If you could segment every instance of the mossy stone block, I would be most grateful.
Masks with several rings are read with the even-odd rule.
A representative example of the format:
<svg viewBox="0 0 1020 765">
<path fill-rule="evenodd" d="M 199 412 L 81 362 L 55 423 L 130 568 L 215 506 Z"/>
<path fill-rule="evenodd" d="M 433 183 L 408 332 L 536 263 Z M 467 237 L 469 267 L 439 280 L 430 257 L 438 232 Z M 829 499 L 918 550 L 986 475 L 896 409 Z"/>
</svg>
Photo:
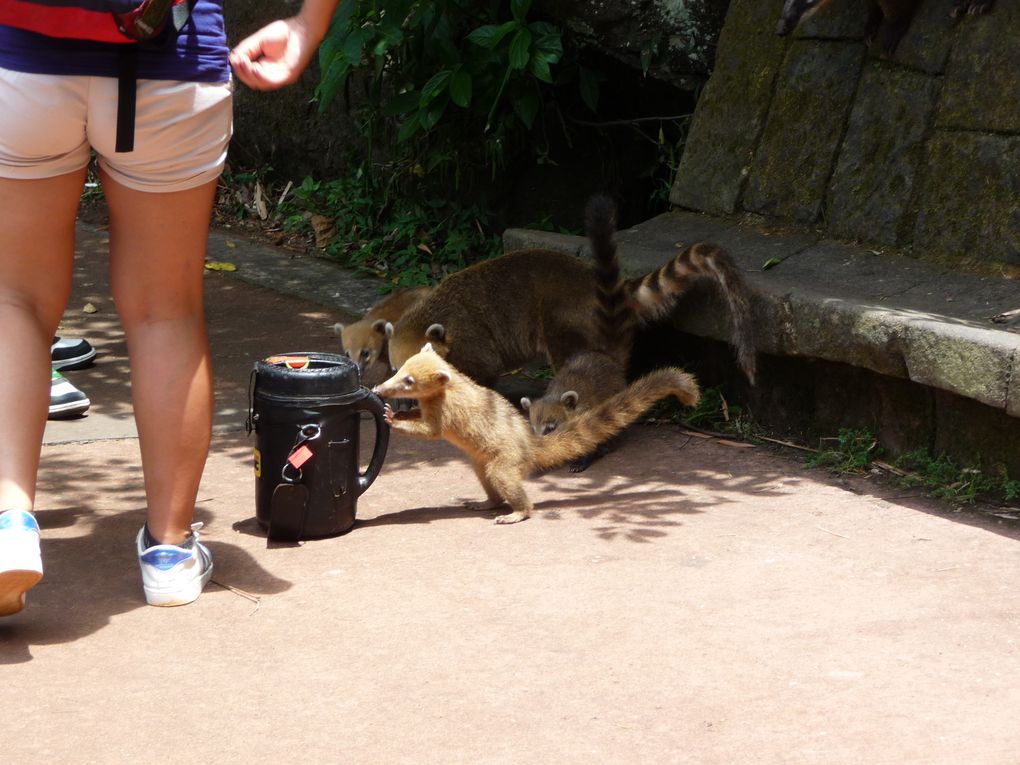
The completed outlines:
<svg viewBox="0 0 1020 765">
<path fill-rule="evenodd" d="M 743 206 L 748 210 L 807 223 L 817 222 L 852 100 L 864 55 L 863 45 L 855 43 L 802 40 L 792 44 L 782 68 L 763 136 L 757 150 Z"/>
<path fill-rule="evenodd" d="M 865 0 L 834 0 L 799 23 L 794 33 L 799 38 L 836 39 L 859 39 L 863 38 L 868 11 L 868 6 Z"/>
<path fill-rule="evenodd" d="M 731 0 L 724 27 L 740 34 L 773 34 L 780 15 L 784 0 Z"/>
<path fill-rule="evenodd" d="M 1020 132 L 1020 5 L 1014 2 L 998 2 L 988 16 L 968 17 L 959 22 L 959 34 L 947 68 L 945 88 L 937 123 L 939 128 L 1005 132 Z"/>
<path fill-rule="evenodd" d="M 920 5 L 906 33 L 899 43 L 892 60 L 907 67 L 934 74 L 943 73 L 946 67 L 954 37 L 954 25 L 949 13 L 950 2 L 927 2 Z"/>
<path fill-rule="evenodd" d="M 912 238 L 914 222 L 910 203 L 925 154 L 925 138 L 938 99 L 939 83 L 934 77 L 903 69 L 873 63 L 866 66 L 849 120 L 849 125 L 829 191 L 826 216 L 830 233 L 841 238 L 895 244 Z"/>
<path fill-rule="evenodd" d="M 671 195 L 671 203 L 687 208 L 718 214 L 734 213 L 768 112 L 774 83 L 786 43 L 774 35 L 740 35 L 726 27 L 721 38 L 715 69 L 699 101 Z"/>
<path fill-rule="evenodd" d="M 926 175 L 921 193 L 914 239 L 914 251 L 924 256 L 943 261 L 950 265 L 971 266 L 976 264 L 1000 263 L 1020 266 L 1020 136 L 1009 136 L 937 131 L 929 143 Z"/>
</svg>

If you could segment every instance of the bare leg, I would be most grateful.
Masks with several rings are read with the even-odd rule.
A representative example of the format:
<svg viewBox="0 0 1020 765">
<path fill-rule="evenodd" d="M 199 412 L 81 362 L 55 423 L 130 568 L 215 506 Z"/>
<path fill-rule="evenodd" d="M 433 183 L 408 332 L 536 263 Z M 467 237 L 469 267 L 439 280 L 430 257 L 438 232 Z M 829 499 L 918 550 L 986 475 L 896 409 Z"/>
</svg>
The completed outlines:
<svg viewBox="0 0 1020 765">
<path fill-rule="evenodd" d="M 0 509 L 32 509 L 42 440 L 49 404 L 50 346 L 69 295 L 73 270 L 75 216 L 84 182 L 85 169 L 66 175 L 40 180 L 0 179 L 0 352 L 0 358 L 11 360 L 0 377 L 0 408 L 4 413 L 0 427 Z"/>
<path fill-rule="evenodd" d="M 215 180 L 195 189 L 166 193 L 149 193 L 132 190 L 103 175 L 103 187 L 110 207 L 111 287 L 126 334 L 131 371 L 133 404 L 139 437 L 148 510 L 148 527 L 155 540 L 167 544 L 180 544 L 189 532 L 197 493 L 210 442 L 213 405 L 212 371 L 203 304 L 203 273 Z"/>
</svg>

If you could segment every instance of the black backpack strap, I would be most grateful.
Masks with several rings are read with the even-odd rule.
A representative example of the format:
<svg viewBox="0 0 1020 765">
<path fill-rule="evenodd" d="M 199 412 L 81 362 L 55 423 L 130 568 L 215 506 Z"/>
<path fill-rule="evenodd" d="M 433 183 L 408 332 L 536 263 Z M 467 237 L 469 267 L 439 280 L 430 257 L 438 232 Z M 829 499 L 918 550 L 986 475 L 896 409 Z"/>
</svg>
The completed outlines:
<svg viewBox="0 0 1020 765">
<path fill-rule="evenodd" d="M 124 153 L 133 151 L 134 141 L 137 94 L 137 62 L 139 45 L 146 43 L 120 44 L 118 67 L 118 106 L 117 110 L 115 152 Z M 197 0 L 185 0 L 171 6 L 167 20 L 166 38 L 169 44 L 183 28 L 190 16 Z"/>
<path fill-rule="evenodd" d="M 125 44 L 119 46 L 118 76 L 118 103 L 117 108 L 115 152 L 124 153 L 133 151 L 134 143 L 137 90 L 137 68 L 138 48 L 137 44 Z"/>
</svg>

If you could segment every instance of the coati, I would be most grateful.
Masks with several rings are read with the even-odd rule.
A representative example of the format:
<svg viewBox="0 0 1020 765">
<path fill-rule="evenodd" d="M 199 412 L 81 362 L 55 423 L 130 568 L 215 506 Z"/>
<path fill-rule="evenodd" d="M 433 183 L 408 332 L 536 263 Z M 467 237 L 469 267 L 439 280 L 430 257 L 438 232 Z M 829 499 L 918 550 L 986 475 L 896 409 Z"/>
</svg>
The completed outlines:
<svg viewBox="0 0 1020 765">
<path fill-rule="evenodd" d="M 540 436 L 547 435 L 568 419 L 626 388 L 627 384 L 626 374 L 629 361 L 636 318 L 620 273 L 614 237 L 616 225 L 614 203 L 607 197 L 599 195 L 592 198 L 586 208 L 586 227 L 593 255 L 597 299 L 592 319 L 597 331 L 597 347 L 580 350 L 569 357 L 558 371 L 542 396 L 534 401 L 527 397 L 520 399 L 521 408 L 528 414 L 533 433 Z M 595 451 L 570 463 L 570 472 L 581 472 L 608 450 L 601 443 Z"/>
<path fill-rule="evenodd" d="M 738 362 L 750 382 L 754 384 L 756 377 L 754 330 L 747 285 L 735 263 L 726 251 L 713 244 L 697 243 L 684 250 L 672 261 L 655 272 L 626 285 L 632 296 L 629 302 L 634 315 L 646 322 L 664 316 L 685 288 L 663 290 L 660 282 L 687 285 L 697 277 L 711 276 L 718 282 L 729 304 L 733 322 Z M 550 384 L 544 396 L 536 401 L 522 399 L 521 404 L 528 412 L 533 427 L 538 434 L 552 432 L 561 423 L 595 403 L 624 388 L 632 334 L 625 318 L 617 317 L 614 322 L 623 329 L 614 337 L 614 326 L 599 319 L 607 312 L 604 308 L 597 313 L 596 320 L 609 353 L 597 349 L 577 354 L 569 359 Z M 591 459 L 574 463 L 571 468 L 575 473 L 586 468 Z M 611 289 L 600 289 L 599 296 L 611 294 Z M 597 255 L 602 251 L 595 247 L 596 238 L 592 237 L 593 247 Z M 626 351 L 618 350 L 625 341 Z M 658 303 L 657 296 L 666 296 Z"/>
<path fill-rule="evenodd" d="M 348 325 L 339 324 L 335 327 L 341 337 L 342 347 L 347 356 L 358 364 L 363 384 L 369 387 L 388 378 L 395 369 L 390 367 L 387 351 L 387 324 L 397 321 L 410 307 L 430 293 L 431 287 L 411 287 L 393 293 L 374 304 L 360 320 Z"/>
<path fill-rule="evenodd" d="M 502 395 L 473 381 L 441 357 L 429 344 L 407 359 L 396 374 L 373 390 L 383 398 L 410 398 L 419 400 L 418 410 L 397 414 L 387 406 L 386 419 L 396 431 L 423 438 L 445 439 L 469 456 L 488 501 L 475 505 L 475 509 L 490 509 L 508 503 L 512 512 L 496 517 L 497 524 L 515 523 L 529 517 L 533 506 L 523 488 L 523 477 L 533 471 L 552 468 L 588 453 L 631 423 L 658 400 L 671 394 L 690 407 L 698 403 L 700 392 L 694 377 L 677 368 L 665 368 L 653 371 L 543 438 L 533 434 L 527 422 Z"/>
<path fill-rule="evenodd" d="M 430 294 L 410 308 L 401 319 L 387 327 L 389 356 L 392 367 L 399 367 L 426 342 L 464 374 L 485 385 L 491 385 L 499 375 L 543 354 L 557 372 L 574 353 L 599 346 L 598 331 L 592 319 L 596 298 L 595 272 L 590 264 L 575 256 L 551 250 L 531 249 L 511 253 L 473 265 L 444 279 Z M 713 245 L 696 244 L 651 274 L 624 283 L 626 298 L 638 321 L 645 322 L 665 316 L 696 276 L 714 277 L 725 291 L 740 290 L 740 294 L 726 295 L 731 307 L 748 308 L 743 281 L 726 252 Z M 751 317 L 734 315 L 740 364 L 751 377 L 754 373 L 754 349 L 751 341 Z"/>
<path fill-rule="evenodd" d="M 869 46 L 881 27 L 882 33 L 880 42 L 882 50 L 886 55 L 892 55 L 902 37 L 907 30 L 914 15 L 922 0 L 866 0 L 869 9 L 865 29 L 865 40 Z M 831 0 L 785 0 L 776 29 L 776 35 L 786 35 L 793 31 L 801 19 L 806 18 L 828 4 Z"/>
</svg>

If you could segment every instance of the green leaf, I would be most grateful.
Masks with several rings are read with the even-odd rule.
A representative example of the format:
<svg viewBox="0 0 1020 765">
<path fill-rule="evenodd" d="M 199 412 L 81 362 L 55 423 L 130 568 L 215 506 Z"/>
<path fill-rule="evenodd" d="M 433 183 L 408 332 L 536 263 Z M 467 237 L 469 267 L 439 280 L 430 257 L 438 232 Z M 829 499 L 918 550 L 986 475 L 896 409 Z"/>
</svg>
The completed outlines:
<svg viewBox="0 0 1020 765">
<path fill-rule="evenodd" d="M 501 25 L 486 25 L 473 30 L 467 37 L 468 41 L 491 50 L 498 46 L 504 37 L 519 26 L 516 21 L 508 21 Z"/>
<path fill-rule="evenodd" d="M 563 55 L 562 35 L 561 30 L 554 25 L 547 22 L 533 22 L 528 24 L 528 28 L 532 33 L 534 42 L 533 43 L 534 50 L 557 55 L 555 60 L 557 60 Z"/>
<path fill-rule="evenodd" d="M 761 267 L 761 270 L 764 271 L 768 270 L 782 263 L 782 259 L 775 257 L 773 257 L 764 262 Z"/>
<path fill-rule="evenodd" d="M 511 11 L 514 18 L 518 23 L 523 23 L 530 8 L 531 4 L 531 0 L 511 0 Z"/>
<path fill-rule="evenodd" d="M 529 64 L 529 70 L 533 76 L 542 81 L 548 83 L 554 83 L 549 65 L 552 61 L 554 63 L 556 59 L 551 59 L 548 54 L 537 53 L 531 57 Z"/>
<path fill-rule="evenodd" d="M 443 70 L 432 76 L 422 88 L 420 100 L 421 105 L 425 106 L 433 100 L 441 93 L 446 86 L 452 74 L 449 70 Z"/>
<path fill-rule="evenodd" d="M 471 76 L 467 71 L 460 69 L 453 76 L 449 84 L 449 90 L 452 101 L 458 106 L 464 108 L 468 108 L 471 102 L 473 82 Z"/>
<path fill-rule="evenodd" d="M 324 69 L 320 82 L 316 89 L 316 93 L 319 99 L 318 112 L 323 114 L 338 92 L 342 90 L 351 71 L 350 63 L 342 59 L 335 59 L 331 65 Z"/>
<path fill-rule="evenodd" d="M 530 56 L 531 32 L 526 28 L 520 28 L 512 39 L 509 50 L 509 62 L 511 67 L 518 70 L 523 69 L 527 66 Z"/>
<path fill-rule="evenodd" d="M 421 129 L 418 112 L 400 127 L 397 137 L 397 142 L 402 143 L 406 141 Z"/>
<path fill-rule="evenodd" d="M 523 97 L 519 98 L 514 101 L 514 109 L 517 115 L 529 130 L 532 128 L 539 106 L 539 99 L 537 93 L 533 90 L 529 90 Z"/>
<path fill-rule="evenodd" d="M 438 123 L 444 112 L 449 101 L 449 99 L 444 93 L 443 97 L 438 98 L 426 109 L 419 110 L 418 119 L 423 130 L 427 131 L 432 129 Z"/>
</svg>

